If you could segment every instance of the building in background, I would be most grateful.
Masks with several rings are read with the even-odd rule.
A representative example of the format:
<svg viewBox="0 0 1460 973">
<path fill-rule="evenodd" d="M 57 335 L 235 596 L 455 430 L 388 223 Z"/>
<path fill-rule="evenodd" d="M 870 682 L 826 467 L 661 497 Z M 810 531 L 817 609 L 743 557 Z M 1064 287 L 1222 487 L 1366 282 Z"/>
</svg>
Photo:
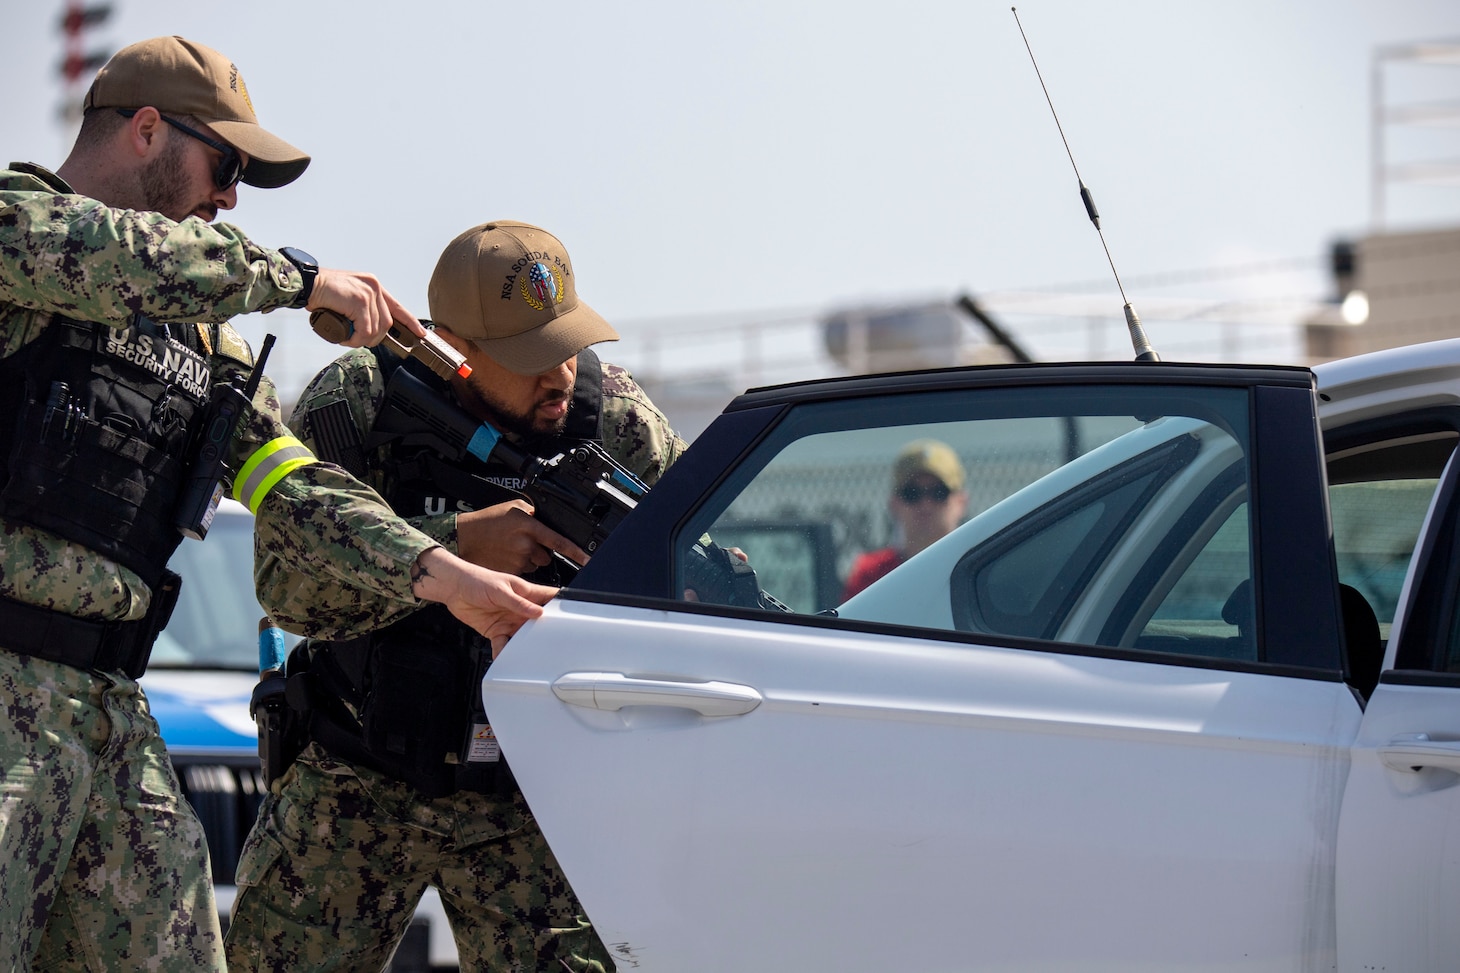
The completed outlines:
<svg viewBox="0 0 1460 973">
<path fill-rule="evenodd" d="M 1334 243 L 1331 254 L 1334 290 L 1330 303 L 1304 322 L 1304 348 L 1310 364 L 1408 344 L 1460 336 L 1460 226 L 1443 226 L 1403 231 L 1388 226 L 1388 205 L 1395 190 L 1411 187 L 1460 185 L 1460 99 L 1453 97 L 1456 84 L 1434 85 L 1435 69 L 1448 69 L 1451 80 L 1460 81 L 1460 39 L 1443 39 L 1377 47 L 1371 61 L 1371 232 L 1362 238 Z"/>
<path fill-rule="evenodd" d="M 821 321 L 822 338 L 827 355 L 850 374 L 856 374 L 945 367 L 956 364 L 986 364 L 1028 359 L 1022 349 L 1015 351 L 994 335 L 979 335 L 970 326 L 979 323 L 959 302 L 940 301 L 919 304 L 843 309 L 830 312 Z"/>
<path fill-rule="evenodd" d="M 1342 241 L 1333 246 L 1334 299 L 1304 324 L 1304 345 L 1311 364 L 1414 343 L 1460 336 L 1460 226 L 1426 231 L 1373 234 L 1357 241 Z"/>
</svg>

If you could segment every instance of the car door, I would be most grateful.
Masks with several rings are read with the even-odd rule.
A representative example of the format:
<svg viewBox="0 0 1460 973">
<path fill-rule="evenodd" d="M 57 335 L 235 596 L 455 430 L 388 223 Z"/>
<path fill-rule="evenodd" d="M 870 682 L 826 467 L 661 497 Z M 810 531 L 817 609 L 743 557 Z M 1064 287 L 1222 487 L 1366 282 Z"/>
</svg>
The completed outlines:
<svg viewBox="0 0 1460 973">
<path fill-rule="evenodd" d="M 1454 922 L 1453 907 L 1460 895 L 1460 466 L 1452 454 L 1426 520 L 1393 627 L 1385 667 L 1365 713 L 1354 749 L 1341 817 L 1338 866 L 1339 970 L 1453 970 L 1460 955 L 1460 927 Z"/>
<path fill-rule="evenodd" d="M 1340 799 L 1361 705 L 1343 680 L 1335 573 L 1311 375 L 1303 370 L 1121 365 L 977 369 L 772 390 L 743 397 L 700 439 L 539 621 L 522 629 L 494 664 L 483 687 L 489 714 L 535 816 L 621 970 L 1328 970 L 1334 963 L 1333 866 Z M 848 602 L 745 597 L 745 587 L 700 584 L 715 537 L 767 519 L 833 529 L 837 570 L 877 543 L 891 458 L 905 442 L 928 437 L 950 444 L 969 468 L 969 520 Z M 745 549 L 758 583 L 778 576 L 777 553 Z"/>
</svg>

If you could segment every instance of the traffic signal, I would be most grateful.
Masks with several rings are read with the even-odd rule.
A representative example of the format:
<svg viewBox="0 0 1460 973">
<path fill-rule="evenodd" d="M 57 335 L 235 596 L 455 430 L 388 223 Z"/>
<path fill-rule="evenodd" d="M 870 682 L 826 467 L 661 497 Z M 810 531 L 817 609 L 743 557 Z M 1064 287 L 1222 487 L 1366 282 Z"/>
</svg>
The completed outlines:
<svg viewBox="0 0 1460 973">
<path fill-rule="evenodd" d="M 60 20 L 59 26 L 66 39 L 66 52 L 60 66 L 60 71 L 68 83 L 74 83 L 87 77 L 106 62 L 111 53 L 104 50 L 85 51 L 82 34 L 85 29 L 102 23 L 108 19 L 112 11 L 111 5 L 105 4 L 86 6 L 73 2 L 68 4 Z"/>
</svg>

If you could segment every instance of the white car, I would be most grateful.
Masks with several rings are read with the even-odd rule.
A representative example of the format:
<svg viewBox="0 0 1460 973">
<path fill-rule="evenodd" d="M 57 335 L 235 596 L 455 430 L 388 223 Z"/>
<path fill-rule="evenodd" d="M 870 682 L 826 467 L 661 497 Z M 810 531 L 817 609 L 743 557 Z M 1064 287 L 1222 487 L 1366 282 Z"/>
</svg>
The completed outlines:
<svg viewBox="0 0 1460 973">
<path fill-rule="evenodd" d="M 1306 368 L 1149 363 L 1076 363 L 997 366 L 831 380 L 748 392 L 728 406 L 545 612 L 513 638 L 483 683 L 487 710 L 512 768 L 567 875 L 623 971 L 778 971 L 1453 971 L 1460 961 L 1460 559 L 1460 340 Z M 860 551 L 883 544 L 890 461 L 903 442 L 929 436 L 953 445 L 968 471 L 969 517 L 961 528 L 846 601 L 836 583 Z M 756 577 L 707 578 L 704 534 L 746 552 Z"/>
</svg>

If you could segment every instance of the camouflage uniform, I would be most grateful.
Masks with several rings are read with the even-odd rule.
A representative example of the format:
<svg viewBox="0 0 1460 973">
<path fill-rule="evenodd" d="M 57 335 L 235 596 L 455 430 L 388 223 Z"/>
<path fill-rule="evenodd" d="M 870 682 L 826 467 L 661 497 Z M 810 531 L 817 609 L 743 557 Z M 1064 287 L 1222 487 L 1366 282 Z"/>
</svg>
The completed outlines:
<svg viewBox="0 0 1460 973">
<path fill-rule="evenodd" d="M 118 672 L 86 671 L 6 650 L 0 638 L 0 865 L 0 970 L 223 970 L 222 946 L 201 826 L 184 800 L 140 684 Z M 197 326 L 216 382 L 252 364 L 246 343 L 222 322 L 234 314 L 291 306 L 304 284 L 296 267 L 276 252 L 253 243 L 233 226 L 110 208 L 73 192 L 55 175 L 35 166 L 16 164 L 0 174 L 0 358 L 9 357 L 45 331 L 55 315 L 125 327 L 135 315 Z M 412 606 L 409 565 L 434 543 L 393 516 L 375 493 L 328 464 L 311 464 L 290 472 L 264 497 L 255 514 L 268 529 L 271 549 L 304 565 L 348 570 L 382 602 Z M 88 549 L 24 524 L 0 520 L 0 596 L 85 619 L 118 622 L 144 618 L 154 593 L 132 571 Z M 273 388 L 265 379 L 230 448 L 232 468 L 266 444 L 288 435 Z M 359 516 L 362 531 L 337 513 L 342 507 Z"/>
<path fill-rule="evenodd" d="M 314 741 L 274 787 L 241 854 L 227 948 L 231 970 L 363 970 L 383 968 L 402 937 L 427 884 L 438 888 L 456 940 L 462 971 L 611 970 L 614 963 L 590 926 L 516 786 L 491 794 L 462 791 L 432 799 L 385 774 L 338 759 Z M 603 363 L 602 404 L 604 447 L 621 463 L 652 485 L 686 446 L 624 368 Z M 323 576 L 304 576 L 286 562 L 270 557 L 259 564 L 259 586 L 269 612 L 330 638 L 356 634 L 353 611 L 346 618 L 315 606 L 339 604 L 344 593 Z M 325 368 L 303 393 L 290 422 L 304 442 L 314 445 L 308 413 L 318 403 L 343 399 L 360 431 L 371 429 L 386 388 L 374 353 L 357 349 Z M 455 551 L 455 512 L 407 520 Z M 364 479 L 384 492 L 383 458 L 376 455 Z M 383 602 L 375 609 L 381 624 L 400 615 Z"/>
<path fill-rule="evenodd" d="M 269 526 L 260 522 L 257 533 L 269 550 L 282 552 L 260 558 L 256 578 L 261 602 L 285 629 L 321 638 L 345 638 L 379 628 L 412 612 L 414 607 L 352 587 L 350 573 L 301 571 L 293 553 L 273 539 Z M 651 487 L 687 447 L 672 429 L 668 420 L 624 368 L 603 362 L 602 411 L 603 446 L 613 457 Z M 316 448 L 313 431 L 304 417 L 318 403 L 343 399 L 358 429 L 367 430 L 372 426 L 385 393 L 385 382 L 373 352 L 356 348 L 317 373 L 299 399 L 289 423 L 306 445 Z M 454 553 L 458 551 L 454 511 L 435 517 L 406 517 L 406 521 Z M 367 470 L 363 480 L 377 491 L 385 490 L 384 473 L 377 467 Z"/>
</svg>

